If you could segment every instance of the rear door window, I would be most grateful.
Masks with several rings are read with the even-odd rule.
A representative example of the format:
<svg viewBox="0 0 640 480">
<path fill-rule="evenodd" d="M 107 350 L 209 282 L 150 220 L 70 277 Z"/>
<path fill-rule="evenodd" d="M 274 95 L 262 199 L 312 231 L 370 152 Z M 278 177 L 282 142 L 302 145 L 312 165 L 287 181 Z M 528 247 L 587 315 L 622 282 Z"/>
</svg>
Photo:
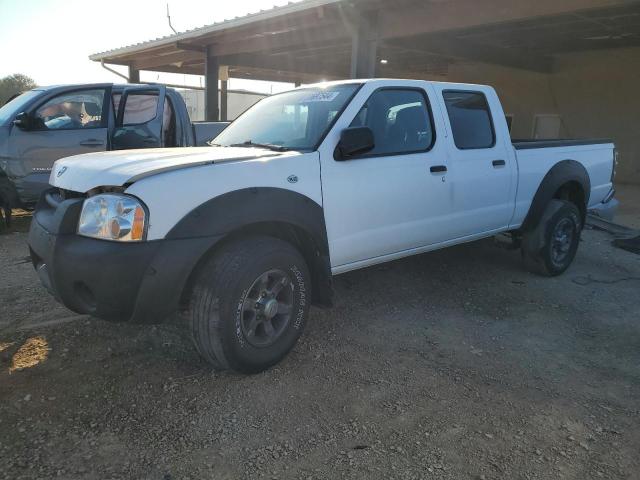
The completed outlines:
<svg viewBox="0 0 640 480">
<path fill-rule="evenodd" d="M 175 144 L 175 130 L 172 119 L 174 115 L 166 97 L 166 88 L 162 86 L 148 86 L 140 87 L 136 86 L 126 88 L 121 92 L 114 93 L 112 99 L 114 106 L 117 110 L 114 129 L 112 135 L 112 149 L 149 148 L 163 147 L 167 141 L 171 147 Z M 165 125 L 162 120 L 168 118 L 169 122 Z"/>
<path fill-rule="evenodd" d="M 489 106 L 484 94 L 480 92 L 458 91 L 449 90 L 442 93 L 446 106 L 456 147 L 461 150 L 470 149 L 479 149 L 492 148 L 495 144 L 495 135 Z"/>
<path fill-rule="evenodd" d="M 123 126 L 132 125 L 136 125 L 146 123 L 154 119 L 157 115 L 158 101 L 158 95 L 151 92 L 132 92 L 127 96 L 124 108 L 123 118 L 122 122 Z"/>
</svg>

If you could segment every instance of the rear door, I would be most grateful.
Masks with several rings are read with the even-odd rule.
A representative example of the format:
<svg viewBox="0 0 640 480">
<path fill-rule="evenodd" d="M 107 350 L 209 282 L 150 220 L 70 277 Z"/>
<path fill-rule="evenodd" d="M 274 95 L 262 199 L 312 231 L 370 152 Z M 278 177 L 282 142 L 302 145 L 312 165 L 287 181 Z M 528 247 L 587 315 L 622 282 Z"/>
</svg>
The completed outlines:
<svg viewBox="0 0 640 480">
<path fill-rule="evenodd" d="M 448 137 L 450 165 L 447 177 L 452 189 L 453 211 L 451 227 L 457 238 L 475 235 L 505 228 L 509 223 L 513 213 L 515 194 L 515 176 L 517 172 L 513 150 L 508 133 L 508 128 L 497 95 L 491 90 L 480 87 L 472 89 L 467 86 L 456 88 L 435 84 L 446 122 L 451 133 Z M 509 139 L 508 145 L 505 139 Z"/>
<path fill-rule="evenodd" d="M 125 88 L 122 92 L 114 93 L 113 98 L 114 111 L 116 112 L 116 121 L 111 140 L 111 146 L 112 150 L 164 147 L 163 122 L 166 98 L 166 88 L 162 86 L 137 86 Z"/>
<path fill-rule="evenodd" d="M 30 110 L 31 126 L 27 131 L 17 127 L 11 128 L 10 143 L 14 158 L 21 161 L 24 175 L 40 175 L 47 178 L 55 160 L 74 155 L 105 150 L 107 145 L 108 107 L 108 100 L 111 90 L 111 86 L 93 86 L 89 88 L 80 88 L 57 93 L 44 99 Z"/>
</svg>

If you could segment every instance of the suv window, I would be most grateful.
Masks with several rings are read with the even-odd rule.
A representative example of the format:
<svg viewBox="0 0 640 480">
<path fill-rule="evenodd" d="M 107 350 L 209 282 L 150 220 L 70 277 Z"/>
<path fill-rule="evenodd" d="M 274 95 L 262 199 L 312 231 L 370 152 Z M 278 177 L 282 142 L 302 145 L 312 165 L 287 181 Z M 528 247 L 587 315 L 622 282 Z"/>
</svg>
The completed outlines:
<svg viewBox="0 0 640 480">
<path fill-rule="evenodd" d="M 490 148 L 495 145 L 495 134 L 488 104 L 485 95 L 479 92 L 455 91 L 444 91 L 443 95 L 449 118 L 455 143 L 458 149 L 475 149 Z"/>
<path fill-rule="evenodd" d="M 34 123 L 36 128 L 48 130 L 58 130 L 96 128 L 102 127 L 102 111 L 105 91 L 101 89 L 93 89 L 61 94 L 51 99 L 38 108 L 34 115 Z"/>
<path fill-rule="evenodd" d="M 366 155 L 388 155 L 424 151 L 430 149 L 434 142 L 435 138 L 433 126 L 426 97 L 424 93 L 418 90 L 410 89 L 382 89 L 373 93 L 351 123 L 351 127 L 362 126 L 369 127 L 373 133 L 376 147 Z"/>
</svg>

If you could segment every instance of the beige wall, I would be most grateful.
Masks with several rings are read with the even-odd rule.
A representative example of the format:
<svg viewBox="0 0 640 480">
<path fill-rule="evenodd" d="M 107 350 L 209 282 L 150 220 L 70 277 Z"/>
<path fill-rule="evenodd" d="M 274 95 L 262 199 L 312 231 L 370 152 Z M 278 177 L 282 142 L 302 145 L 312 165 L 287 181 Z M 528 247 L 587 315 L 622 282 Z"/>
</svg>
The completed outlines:
<svg viewBox="0 0 640 480">
<path fill-rule="evenodd" d="M 539 114 L 560 114 L 562 118 L 561 136 L 581 138 L 580 137 L 612 138 L 618 147 L 620 158 L 617 181 L 621 183 L 631 183 L 640 184 L 640 92 L 640 48 L 628 48 L 563 55 L 556 57 L 554 72 L 550 75 L 482 64 L 457 64 L 450 67 L 447 80 L 452 81 L 489 84 L 495 87 L 508 114 L 513 114 L 512 137 L 517 138 L 532 138 L 534 115 Z"/>
<path fill-rule="evenodd" d="M 640 48 L 629 48 L 586 53 L 559 57 L 557 61 L 557 70 L 553 77 L 553 89 L 570 136 L 608 137 L 614 139 L 620 154 L 617 182 L 640 184 Z"/>
<path fill-rule="evenodd" d="M 493 86 L 500 97 L 505 113 L 513 115 L 512 128 L 512 138 L 531 138 L 533 126 L 533 119 L 535 114 L 544 113 L 542 114 L 556 113 L 557 109 L 553 102 L 549 87 L 549 76 L 517 69 L 513 69 L 481 64 L 458 64 L 450 67 L 448 81 L 487 84 Z"/>
</svg>

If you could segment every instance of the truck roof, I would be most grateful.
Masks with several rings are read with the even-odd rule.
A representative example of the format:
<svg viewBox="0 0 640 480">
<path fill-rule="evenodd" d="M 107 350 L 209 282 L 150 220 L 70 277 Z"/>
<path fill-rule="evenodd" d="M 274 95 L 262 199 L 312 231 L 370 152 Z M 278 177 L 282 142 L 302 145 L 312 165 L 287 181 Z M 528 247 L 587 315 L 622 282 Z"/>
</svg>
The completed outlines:
<svg viewBox="0 0 640 480">
<path fill-rule="evenodd" d="M 322 82 L 303 86 L 298 88 L 319 88 L 336 85 L 355 84 L 381 84 L 381 86 L 391 83 L 400 84 L 404 83 L 409 84 L 413 83 L 417 84 L 425 82 L 445 88 L 449 87 L 458 89 L 462 88 L 477 89 L 490 89 L 490 86 L 483 84 L 461 83 L 414 79 L 392 78 L 371 78 L 367 79 L 352 79 Z"/>
<path fill-rule="evenodd" d="M 147 86 L 158 86 L 155 84 L 148 84 L 144 83 L 140 84 L 125 84 L 103 83 L 82 83 L 78 84 L 60 84 L 44 86 L 39 86 L 31 90 L 37 91 L 50 92 L 58 90 L 63 90 L 79 88 L 85 89 L 86 88 L 97 88 L 112 87 L 116 90 L 120 90 L 127 87 L 140 86 L 142 87 Z"/>
</svg>

